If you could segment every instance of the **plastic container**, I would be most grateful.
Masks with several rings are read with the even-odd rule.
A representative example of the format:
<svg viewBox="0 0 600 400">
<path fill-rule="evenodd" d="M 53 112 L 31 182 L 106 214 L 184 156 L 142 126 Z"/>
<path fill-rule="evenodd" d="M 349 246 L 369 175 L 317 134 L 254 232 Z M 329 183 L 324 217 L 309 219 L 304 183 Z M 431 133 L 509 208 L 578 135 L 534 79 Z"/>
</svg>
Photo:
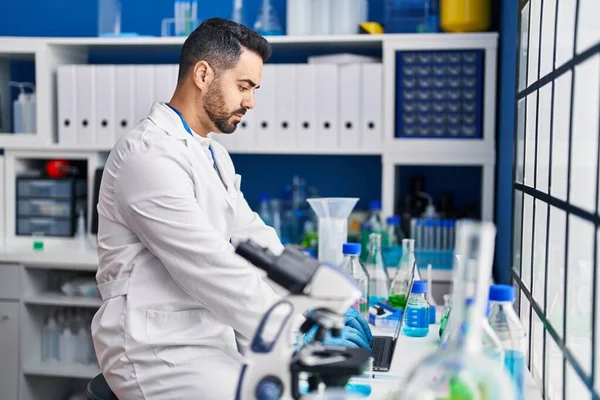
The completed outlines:
<svg viewBox="0 0 600 400">
<path fill-rule="evenodd" d="M 283 35 L 283 32 L 279 18 L 276 11 L 271 2 L 271 0 L 263 0 L 254 25 L 254 29 L 262 35 L 267 36 L 272 36 Z"/>
<path fill-rule="evenodd" d="M 491 0 L 440 0 L 440 25 L 443 30 L 447 32 L 454 32 L 458 33 L 487 31 L 491 26 Z"/>
<path fill-rule="evenodd" d="M 360 243 L 345 243 L 343 246 L 343 251 L 344 257 L 339 267 L 341 269 L 351 275 L 356 280 L 361 292 L 361 298 L 352 307 L 357 311 L 367 320 L 369 319 L 369 276 L 365 268 L 361 263 L 359 259 L 361 253 L 362 247 Z"/>
<path fill-rule="evenodd" d="M 514 287 L 506 285 L 492 285 L 489 290 L 490 312 L 489 321 L 490 325 L 500 340 L 504 349 L 504 360 L 505 368 L 512 378 L 517 393 L 518 399 L 524 399 L 524 377 L 526 366 L 525 354 L 527 346 L 527 335 L 520 322 L 519 318 L 514 310 L 513 305 L 515 295 L 515 291 Z"/>
<path fill-rule="evenodd" d="M 424 281 L 414 281 L 411 294 L 406 304 L 406 308 L 404 314 L 404 323 L 402 327 L 402 331 L 405 336 L 416 337 L 424 337 L 428 335 L 429 331 L 429 305 L 426 298 L 427 288 L 427 283 Z"/>
<path fill-rule="evenodd" d="M 348 239 L 348 218 L 351 212 L 358 201 L 358 198 L 316 198 L 306 199 L 318 218 L 318 260 L 323 263 L 327 262 L 335 265 L 339 265 L 343 257 L 341 250 L 343 245 Z"/>
<path fill-rule="evenodd" d="M 368 273 L 370 282 L 369 284 L 370 292 L 369 305 L 373 305 L 379 302 L 386 302 L 389 297 L 390 282 L 383 261 L 381 250 L 381 234 L 377 233 L 372 233 L 369 238 L 369 250 L 366 264 L 366 268 Z"/>
<path fill-rule="evenodd" d="M 384 25 L 385 33 L 414 33 L 435 32 L 439 31 L 439 0 L 385 0 L 384 7 Z"/>
</svg>

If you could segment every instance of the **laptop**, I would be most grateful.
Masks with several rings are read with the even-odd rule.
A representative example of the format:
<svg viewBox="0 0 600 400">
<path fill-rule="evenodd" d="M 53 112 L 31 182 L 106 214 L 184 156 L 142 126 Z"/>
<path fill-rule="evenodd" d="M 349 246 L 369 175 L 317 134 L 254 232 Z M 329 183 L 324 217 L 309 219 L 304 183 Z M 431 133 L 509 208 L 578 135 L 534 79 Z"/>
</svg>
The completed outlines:
<svg viewBox="0 0 600 400">
<path fill-rule="evenodd" d="M 373 361 L 373 371 L 384 372 L 389 371 L 391 364 L 395 347 L 404 321 L 404 314 L 398 322 L 393 336 L 374 336 L 371 344 Z M 415 261 L 411 269 L 409 276 L 409 281 L 407 297 L 411 294 L 417 268 L 416 261 Z"/>
</svg>

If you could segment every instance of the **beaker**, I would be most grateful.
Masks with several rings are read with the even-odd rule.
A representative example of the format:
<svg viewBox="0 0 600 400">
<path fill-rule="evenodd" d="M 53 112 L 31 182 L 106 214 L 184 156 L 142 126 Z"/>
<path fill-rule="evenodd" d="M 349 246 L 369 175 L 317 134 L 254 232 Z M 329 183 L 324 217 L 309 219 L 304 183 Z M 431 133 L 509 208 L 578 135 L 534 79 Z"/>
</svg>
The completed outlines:
<svg viewBox="0 0 600 400">
<path fill-rule="evenodd" d="M 348 218 L 359 199 L 357 198 L 317 198 L 313 199 L 306 199 L 318 218 L 318 260 L 322 263 L 327 262 L 336 266 L 340 264 L 343 257 L 342 250 L 343 244 L 347 242 L 348 228 Z"/>
</svg>

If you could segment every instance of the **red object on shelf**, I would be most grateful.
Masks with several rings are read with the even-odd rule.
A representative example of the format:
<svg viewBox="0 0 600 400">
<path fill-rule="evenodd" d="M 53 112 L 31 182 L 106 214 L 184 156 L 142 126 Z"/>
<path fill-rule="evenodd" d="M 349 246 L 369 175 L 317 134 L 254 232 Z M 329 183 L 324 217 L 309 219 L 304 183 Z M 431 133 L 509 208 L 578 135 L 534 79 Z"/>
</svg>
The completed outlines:
<svg viewBox="0 0 600 400">
<path fill-rule="evenodd" d="M 62 178 L 68 176 L 72 169 L 69 162 L 65 160 L 51 160 L 46 163 L 46 172 L 49 177 L 54 178 Z"/>
</svg>

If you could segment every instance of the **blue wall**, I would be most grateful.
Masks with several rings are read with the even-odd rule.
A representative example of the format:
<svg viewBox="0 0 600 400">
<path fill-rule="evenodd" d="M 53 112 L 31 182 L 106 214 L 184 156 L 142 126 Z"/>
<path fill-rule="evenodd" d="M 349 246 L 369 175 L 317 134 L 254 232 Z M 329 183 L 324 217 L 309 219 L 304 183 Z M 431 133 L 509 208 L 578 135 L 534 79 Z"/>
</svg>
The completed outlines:
<svg viewBox="0 0 600 400">
<path fill-rule="evenodd" d="M 45 0 L 31 0 L 27 2 L 21 2 L 14 0 L 0 1 L 0 36 L 61 36 L 72 37 L 97 35 L 97 0 L 57 0 L 51 1 Z M 148 35 L 160 36 L 162 18 L 174 17 L 173 0 L 122 0 L 122 31 Z M 233 0 L 198 0 L 198 16 L 200 20 L 215 16 L 227 18 L 231 18 Z M 244 0 L 244 22 L 252 27 L 256 17 L 257 13 L 262 0 Z M 370 0 L 369 5 L 369 16 L 371 20 L 381 22 L 383 13 L 383 0 Z M 285 29 L 285 6 L 286 0 L 271 0 Z"/>
<path fill-rule="evenodd" d="M 517 0 L 504 0 L 501 15 L 499 59 L 499 80 L 500 80 L 498 97 L 499 107 L 498 113 L 497 160 L 496 220 L 497 226 L 497 245 L 495 255 L 495 277 L 496 281 L 509 284 L 512 259 L 511 250 L 512 220 L 512 199 L 513 165 L 515 94 L 516 86 L 517 45 L 517 27 L 518 13 Z"/>
</svg>

